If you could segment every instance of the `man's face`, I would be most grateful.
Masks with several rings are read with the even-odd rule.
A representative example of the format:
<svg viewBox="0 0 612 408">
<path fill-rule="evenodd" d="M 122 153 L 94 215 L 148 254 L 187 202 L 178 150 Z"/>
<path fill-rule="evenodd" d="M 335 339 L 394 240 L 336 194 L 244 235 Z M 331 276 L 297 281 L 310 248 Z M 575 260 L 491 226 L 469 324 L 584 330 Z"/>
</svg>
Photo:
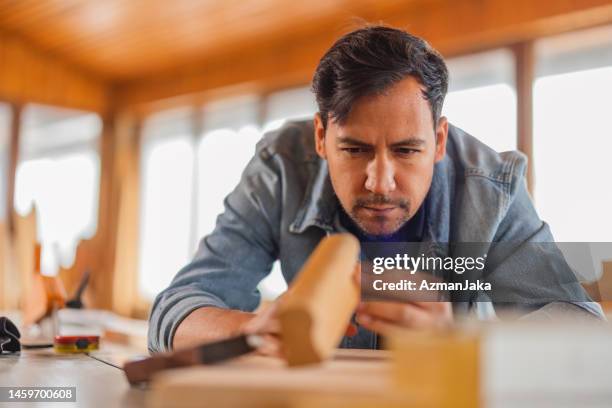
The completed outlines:
<svg viewBox="0 0 612 408">
<path fill-rule="evenodd" d="M 355 102 L 345 123 L 341 125 L 330 119 L 326 131 L 319 115 L 315 116 L 315 141 L 318 154 L 327 161 L 332 185 L 343 208 L 360 228 L 369 235 L 381 236 L 393 234 L 418 211 L 430 188 L 435 162 L 444 159 L 448 125 L 445 118 L 440 119 L 435 131 L 429 102 L 422 96 L 421 85 L 412 77 L 407 77 L 379 95 L 365 96 Z"/>
</svg>

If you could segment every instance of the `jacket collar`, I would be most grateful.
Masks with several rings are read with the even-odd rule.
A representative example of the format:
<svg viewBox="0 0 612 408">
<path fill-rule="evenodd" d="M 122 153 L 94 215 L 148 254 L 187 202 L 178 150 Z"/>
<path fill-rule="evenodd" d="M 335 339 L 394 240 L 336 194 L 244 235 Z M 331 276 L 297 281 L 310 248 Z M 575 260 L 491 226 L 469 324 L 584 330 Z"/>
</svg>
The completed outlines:
<svg viewBox="0 0 612 408">
<path fill-rule="evenodd" d="M 338 209 L 339 203 L 330 180 L 326 161 L 317 157 L 306 164 L 310 167 L 311 175 L 304 198 L 304 200 L 298 211 L 294 220 L 289 226 L 289 230 L 294 233 L 302 233 L 308 228 L 312 226 L 318 227 L 330 233 L 335 231 L 334 218 Z"/>
</svg>

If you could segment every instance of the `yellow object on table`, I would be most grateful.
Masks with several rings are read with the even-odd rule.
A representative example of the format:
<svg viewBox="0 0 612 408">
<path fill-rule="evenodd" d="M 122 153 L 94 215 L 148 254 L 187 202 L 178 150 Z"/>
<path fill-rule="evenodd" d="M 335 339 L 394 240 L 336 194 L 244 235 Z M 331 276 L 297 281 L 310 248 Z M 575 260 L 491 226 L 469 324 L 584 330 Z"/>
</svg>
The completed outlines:
<svg viewBox="0 0 612 408">
<path fill-rule="evenodd" d="M 99 336 L 56 336 L 54 340 L 54 351 L 62 353 L 84 353 L 96 350 L 99 348 Z"/>
</svg>

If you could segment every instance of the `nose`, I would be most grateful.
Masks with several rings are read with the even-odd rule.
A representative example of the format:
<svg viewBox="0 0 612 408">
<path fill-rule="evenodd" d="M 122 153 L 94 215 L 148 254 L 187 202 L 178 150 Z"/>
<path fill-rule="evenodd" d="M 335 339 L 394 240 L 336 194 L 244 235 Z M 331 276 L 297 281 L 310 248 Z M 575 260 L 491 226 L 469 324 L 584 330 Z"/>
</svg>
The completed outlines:
<svg viewBox="0 0 612 408">
<path fill-rule="evenodd" d="M 368 163 L 366 170 L 366 177 L 365 188 L 369 191 L 375 194 L 386 195 L 396 189 L 396 185 L 394 171 L 394 167 L 392 161 L 385 155 L 376 155 L 373 160 Z"/>
</svg>

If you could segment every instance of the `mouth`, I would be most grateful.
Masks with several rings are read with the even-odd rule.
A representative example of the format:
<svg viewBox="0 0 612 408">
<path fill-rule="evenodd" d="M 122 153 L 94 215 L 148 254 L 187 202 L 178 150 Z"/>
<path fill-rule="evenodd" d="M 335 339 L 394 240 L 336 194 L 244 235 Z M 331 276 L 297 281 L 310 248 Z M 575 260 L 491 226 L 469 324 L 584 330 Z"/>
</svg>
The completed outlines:
<svg viewBox="0 0 612 408">
<path fill-rule="evenodd" d="M 362 206 L 361 208 L 367 212 L 374 214 L 380 215 L 387 214 L 398 208 L 395 206 L 382 206 L 370 205 L 368 206 Z"/>
</svg>

